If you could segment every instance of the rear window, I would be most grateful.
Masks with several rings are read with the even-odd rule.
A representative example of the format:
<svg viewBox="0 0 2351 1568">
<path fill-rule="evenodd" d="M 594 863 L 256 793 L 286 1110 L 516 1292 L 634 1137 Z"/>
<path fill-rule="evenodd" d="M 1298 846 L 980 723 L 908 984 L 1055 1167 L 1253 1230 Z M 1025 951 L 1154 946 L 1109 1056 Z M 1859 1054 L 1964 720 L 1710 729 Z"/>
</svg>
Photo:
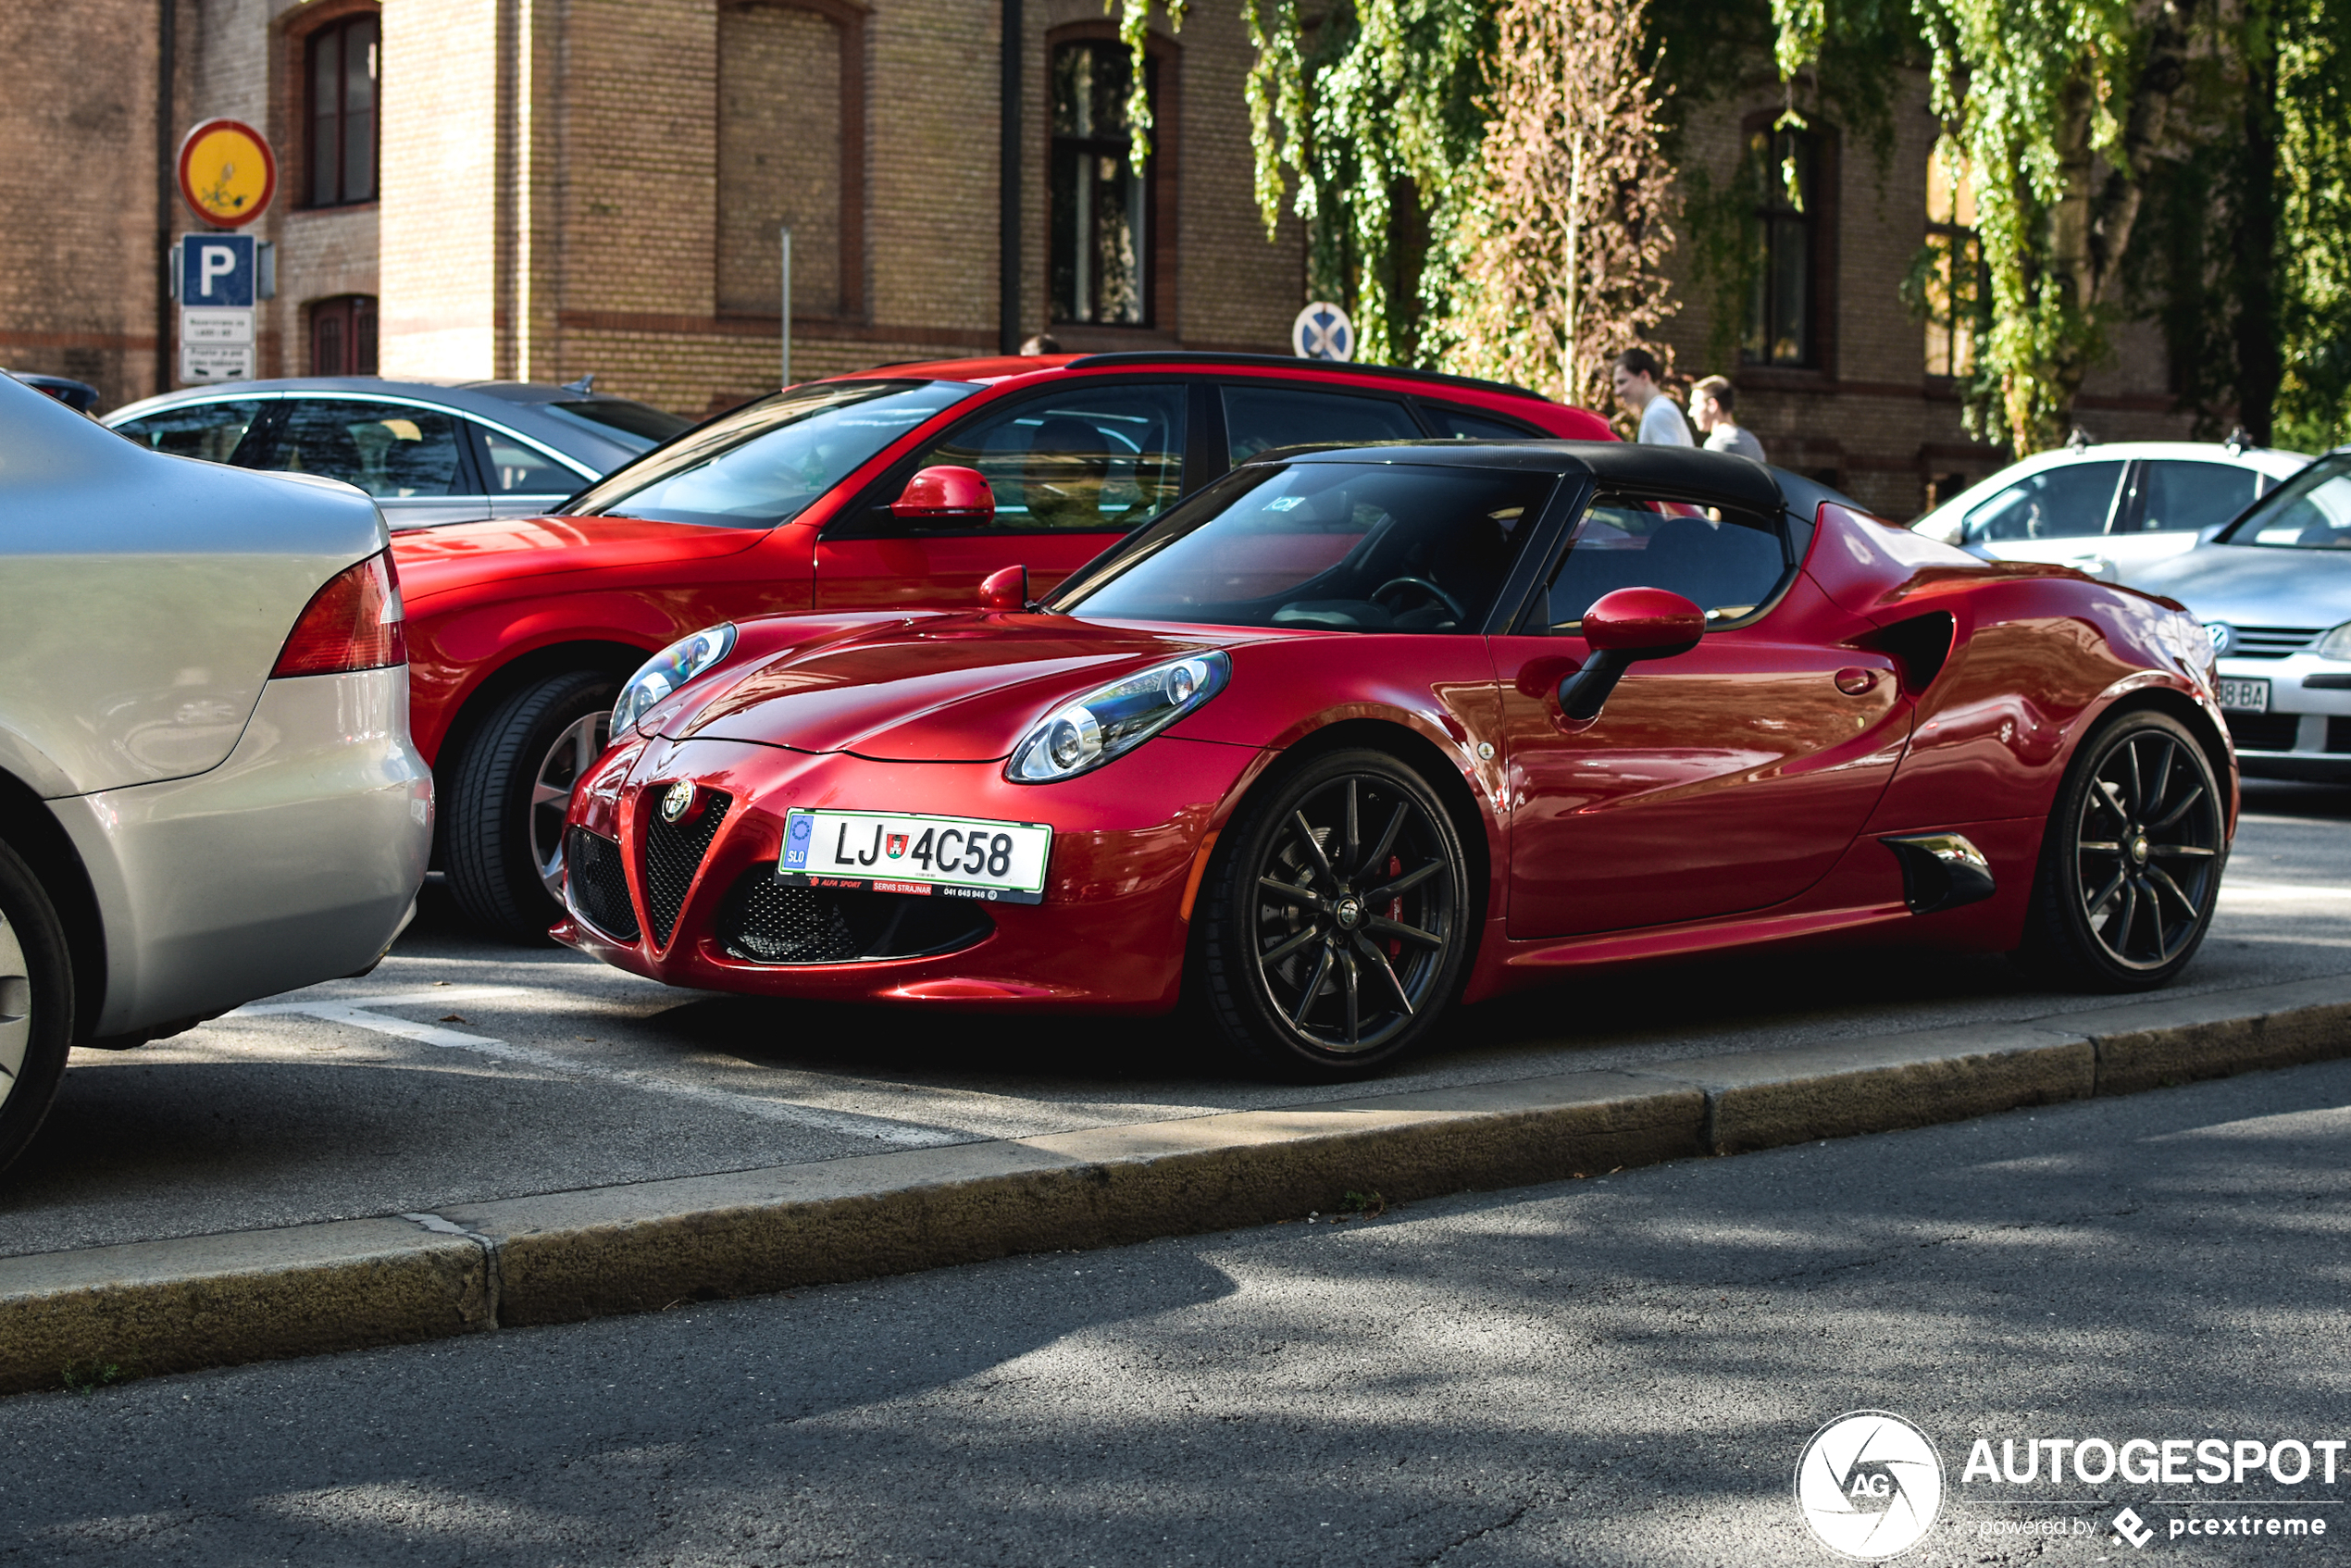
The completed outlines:
<svg viewBox="0 0 2351 1568">
<path fill-rule="evenodd" d="M 648 404 L 627 399 L 600 398 L 547 404 L 546 408 L 554 417 L 591 428 L 598 435 L 634 453 L 645 452 L 692 428 L 692 421 Z"/>
</svg>

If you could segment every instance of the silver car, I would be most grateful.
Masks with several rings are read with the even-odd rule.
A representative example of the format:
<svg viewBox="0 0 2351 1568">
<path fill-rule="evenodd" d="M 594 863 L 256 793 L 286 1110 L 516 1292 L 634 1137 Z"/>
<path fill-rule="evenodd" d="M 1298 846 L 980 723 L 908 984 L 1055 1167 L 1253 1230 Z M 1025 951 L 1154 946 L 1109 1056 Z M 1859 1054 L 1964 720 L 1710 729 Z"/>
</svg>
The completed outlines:
<svg viewBox="0 0 2351 1568">
<path fill-rule="evenodd" d="M 2245 776 L 2351 782 L 2351 446 L 2319 458 L 2204 545 L 2145 570 L 2137 586 L 2181 601 L 2206 624 L 2217 655 L 2218 693 Z"/>
<path fill-rule="evenodd" d="M 368 969 L 404 924 L 426 869 L 433 815 L 429 770 L 410 742 L 404 626 L 383 519 L 368 497 L 338 482 L 260 474 L 143 451 L 54 400 L 0 374 L 0 1164 L 25 1147 L 51 1101 L 71 1045 L 126 1046 L 170 1033 L 260 996 Z"/>
<path fill-rule="evenodd" d="M 545 515 L 591 481 L 690 427 L 690 421 L 641 402 L 592 392 L 592 378 L 566 386 L 493 381 L 444 385 L 355 377 L 264 380 L 189 388 L 134 403 L 104 416 L 104 423 L 150 448 L 245 467 L 320 475 L 354 484 L 375 498 L 393 530 L 449 523 Z"/>
<path fill-rule="evenodd" d="M 2034 454 L 2011 465 L 1930 510 L 1911 525 L 1916 531 L 1989 559 L 2027 560 L 2070 565 L 2103 580 L 2141 587 L 2144 570 L 2195 547 L 2201 534 L 2228 521 L 2310 461 L 2303 453 L 2233 443 L 2162 442 L 2084 443 Z"/>
</svg>

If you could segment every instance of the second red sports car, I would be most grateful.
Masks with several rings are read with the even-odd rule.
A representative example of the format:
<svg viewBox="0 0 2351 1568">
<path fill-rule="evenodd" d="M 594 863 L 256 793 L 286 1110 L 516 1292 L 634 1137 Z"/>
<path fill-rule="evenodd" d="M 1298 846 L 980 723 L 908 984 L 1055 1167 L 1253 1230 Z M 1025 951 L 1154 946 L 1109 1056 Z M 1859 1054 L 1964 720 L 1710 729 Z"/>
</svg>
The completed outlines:
<svg viewBox="0 0 2351 1568">
<path fill-rule="evenodd" d="M 696 988 L 897 1003 L 1149 1013 L 1191 992 L 1235 1047 L 1287 1073 L 1358 1073 L 1411 1048 L 1452 1004 L 1594 964 L 1797 940 L 1897 940 L 2019 954 L 2078 987 L 2158 986 L 2190 962 L 2210 920 L 2235 816 L 2235 770 L 2210 691 L 2210 641 L 2177 606 L 2056 566 L 1984 562 L 1862 515 L 1799 478 L 1708 452 L 1560 442 L 1387 446 L 1250 463 L 1141 529 L 1033 606 L 1008 573 L 978 611 L 753 619 L 697 633 L 649 666 L 621 694 L 609 751 L 570 802 L 567 942 L 634 972 Z M 952 468 L 918 477 L 913 502 L 986 506 L 980 476 Z"/>
</svg>

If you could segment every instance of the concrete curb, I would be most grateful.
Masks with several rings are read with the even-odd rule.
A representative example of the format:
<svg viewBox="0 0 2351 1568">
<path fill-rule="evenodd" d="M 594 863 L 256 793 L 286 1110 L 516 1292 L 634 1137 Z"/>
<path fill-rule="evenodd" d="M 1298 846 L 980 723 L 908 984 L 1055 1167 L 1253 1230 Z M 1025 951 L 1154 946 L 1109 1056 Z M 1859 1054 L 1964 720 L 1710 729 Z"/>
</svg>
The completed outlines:
<svg viewBox="0 0 2351 1568">
<path fill-rule="evenodd" d="M 442 1212 L 0 1259 L 0 1393 L 404 1342 L 919 1270 L 1028 1251 L 1095 1247 L 1259 1224 L 1340 1207 L 1350 1190 L 1401 1201 L 1521 1185 L 1669 1160 L 1953 1121 L 2018 1108 L 2351 1055 L 2351 977 L 2123 1005 L 2022 1023 L 1944 1029 L 1816 1047 L 1679 1061 L 1642 1071 L 1593 1072 L 907 1151 L 456 1206 Z"/>
</svg>

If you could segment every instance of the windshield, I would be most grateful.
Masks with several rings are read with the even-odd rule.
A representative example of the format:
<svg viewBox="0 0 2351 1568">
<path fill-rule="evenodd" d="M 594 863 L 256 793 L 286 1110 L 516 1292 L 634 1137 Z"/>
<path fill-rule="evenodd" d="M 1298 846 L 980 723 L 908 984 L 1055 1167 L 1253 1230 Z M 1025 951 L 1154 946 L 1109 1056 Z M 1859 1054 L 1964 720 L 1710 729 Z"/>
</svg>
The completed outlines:
<svg viewBox="0 0 2351 1568">
<path fill-rule="evenodd" d="M 2337 453 L 2317 459 L 2254 506 L 2216 539 L 2228 544 L 2311 549 L 2351 549 L 2351 453 Z"/>
<path fill-rule="evenodd" d="M 818 383 L 786 392 L 720 417 L 617 471 L 584 492 L 566 510 L 572 515 L 615 515 L 709 526 L 768 528 L 791 518 L 902 434 L 979 390 L 976 384 L 952 381 L 877 380 Z"/>
<path fill-rule="evenodd" d="M 1429 465 L 1318 462 L 1245 467 L 1219 481 L 1101 557 L 1048 602 L 1053 611 L 1105 618 L 1239 626 L 1401 632 L 1479 631 L 1558 478 L 1552 473 Z"/>
</svg>

